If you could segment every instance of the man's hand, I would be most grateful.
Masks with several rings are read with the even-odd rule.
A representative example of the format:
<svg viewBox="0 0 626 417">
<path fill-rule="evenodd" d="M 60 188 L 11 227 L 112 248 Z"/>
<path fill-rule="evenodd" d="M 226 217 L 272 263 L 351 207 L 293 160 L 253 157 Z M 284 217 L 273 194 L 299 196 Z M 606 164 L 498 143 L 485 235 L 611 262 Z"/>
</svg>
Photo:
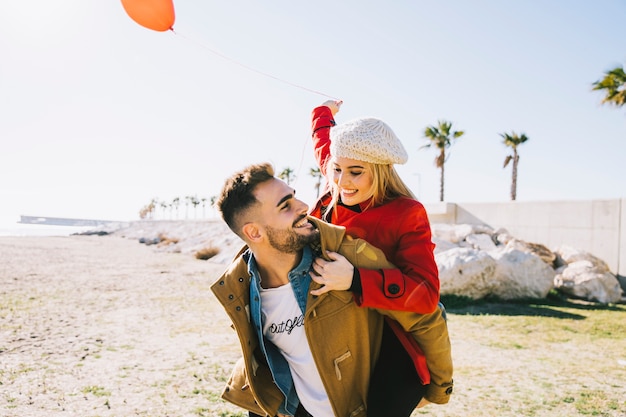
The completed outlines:
<svg viewBox="0 0 626 417">
<path fill-rule="evenodd" d="M 327 255 L 332 261 L 328 261 L 322 258 L 316 258 L 313 264 L 313 270 L 311 274 L 312 279 L 319 284 L 324 286 L 316 290 L 311 291 L 311 294 L 318 296 L 332 290 L 348 290 L 352 284 L 354 269 L 353 265 L 343 256 L 339 253 L 327 251 Z"/>
</svg>

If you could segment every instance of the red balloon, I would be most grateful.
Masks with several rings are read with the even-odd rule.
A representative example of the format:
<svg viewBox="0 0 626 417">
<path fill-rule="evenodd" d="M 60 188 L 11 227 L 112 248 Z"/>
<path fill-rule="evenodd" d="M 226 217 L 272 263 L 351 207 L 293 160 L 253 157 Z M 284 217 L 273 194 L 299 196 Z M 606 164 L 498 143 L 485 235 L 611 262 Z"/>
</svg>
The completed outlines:
<svg viewBox="0 0 626 417">
<path fill-rule="evenodd" d="M 127 14 L 137 23 L 147 28 L 157 31 L 165 31 L 173 29 L 173 25 L 175 20 L 175 14 L 172 0 L 120 0 Z"/>
</svg>

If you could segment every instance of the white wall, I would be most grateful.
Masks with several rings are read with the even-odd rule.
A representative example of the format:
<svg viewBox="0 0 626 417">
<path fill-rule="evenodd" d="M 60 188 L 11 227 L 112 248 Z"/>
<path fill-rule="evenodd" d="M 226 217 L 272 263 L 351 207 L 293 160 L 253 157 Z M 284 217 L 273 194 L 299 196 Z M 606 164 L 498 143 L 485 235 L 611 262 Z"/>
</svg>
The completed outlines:
<svg viewBox="0 0 626 417">
<path fill-rule="evenodd" d="M 504 228 L 513 236 L 526 241 L 542 244 L 553 250 L 562 245 L 566 245 L 586 251 L 607 262 L 613 273 L 619 276 L 622 287 L 626 287 L 626 199 L 608 200 L 527 202 L 486 203 L 443 203 L 425 204 L 431 223 L 474 224 L 485 224 L 495 229 Z"/>
</svg>

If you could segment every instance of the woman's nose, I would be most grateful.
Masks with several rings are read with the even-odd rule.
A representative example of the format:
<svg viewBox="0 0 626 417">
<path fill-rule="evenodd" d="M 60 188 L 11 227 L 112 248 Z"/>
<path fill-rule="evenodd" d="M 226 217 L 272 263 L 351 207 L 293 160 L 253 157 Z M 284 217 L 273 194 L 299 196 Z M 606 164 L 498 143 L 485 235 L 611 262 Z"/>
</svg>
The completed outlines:
<svg viewBox="0 0 626 417">
<path fill-rule="evenodd" d="M 337 185 L 341 186 L 341 183 L 343 179 L 343 177 L 342 173 L 335 173 L 334 176 L 334 181 Z"/>
</svg>

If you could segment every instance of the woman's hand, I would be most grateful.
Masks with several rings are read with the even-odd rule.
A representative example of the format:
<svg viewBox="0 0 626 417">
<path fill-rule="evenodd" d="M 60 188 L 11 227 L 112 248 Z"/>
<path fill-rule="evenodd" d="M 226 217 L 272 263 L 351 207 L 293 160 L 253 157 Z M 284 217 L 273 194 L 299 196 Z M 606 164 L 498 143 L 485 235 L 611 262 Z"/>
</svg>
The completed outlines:
<svg viewBox="0 0 626 417">
<path fill-rule="evenodd" d="M 316 258 L 312 266 L 311 276 L 314 281 L 324 286 L 316 290 L 311 291 L 311 294 L 318 296 L 332 290 L 348 290 L 352 284 L 354 270 L 354 266 L 341 254 L 334 252 L 327 251 L 327 255 L 332 261 L 328 261 L 322 258 Z"/>
<path fill-rule="evenodd" d="M 340 107 L 343 103 L 343 101 L 341 100 L 336 100 L 338 101 L 333 100 L 329 100 L 322 103 L 322 105 L 327 107 L 331 110 L 331 114 L 334 116 L 339 111 Z"/>
</svg>

